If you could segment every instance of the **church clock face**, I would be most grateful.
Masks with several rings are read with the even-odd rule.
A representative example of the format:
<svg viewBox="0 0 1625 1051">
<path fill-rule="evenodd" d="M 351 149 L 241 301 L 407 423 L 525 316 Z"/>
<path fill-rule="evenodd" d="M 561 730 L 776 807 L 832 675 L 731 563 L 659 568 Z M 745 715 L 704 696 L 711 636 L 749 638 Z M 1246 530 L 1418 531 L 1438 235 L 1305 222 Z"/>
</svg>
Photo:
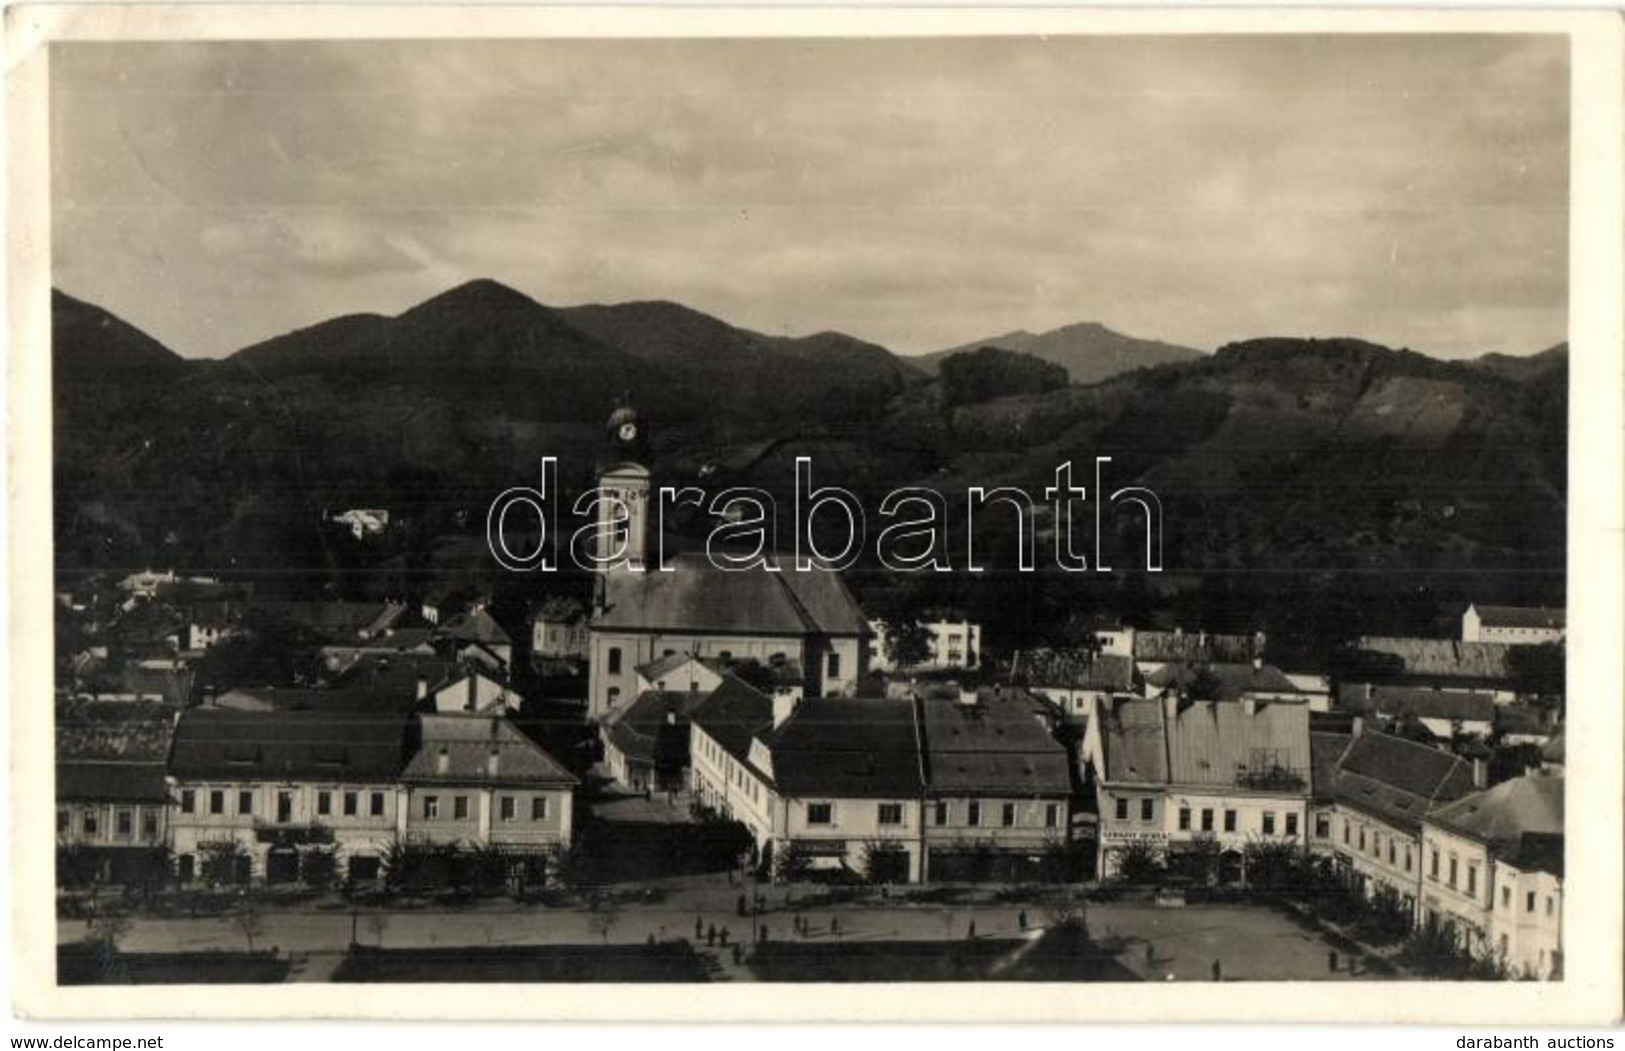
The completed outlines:
<svg viewBox="0 0 1625 1051">
<path fill-rule="evenodd" d="M 621 425 L 618 431 L 619 438 L 624 442 L 629 442 L 634 440 L 637 435 L 637 428 L 635 424 L 629 422 Z"/>
</svg>

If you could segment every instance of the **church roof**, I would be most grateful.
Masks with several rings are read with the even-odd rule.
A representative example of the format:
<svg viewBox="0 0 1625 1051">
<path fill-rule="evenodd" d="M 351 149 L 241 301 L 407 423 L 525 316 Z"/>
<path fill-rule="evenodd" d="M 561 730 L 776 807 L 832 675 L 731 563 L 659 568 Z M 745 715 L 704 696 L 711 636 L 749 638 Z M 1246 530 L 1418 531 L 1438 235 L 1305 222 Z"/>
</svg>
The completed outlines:
<svg viewBox="0 0 1625 1051">
<path fill-rule="evenodd" d="M 825 635 L 863 636 L 871 631 L 866 617 L 836 572 L 824 570 L 797 571 L 786 559 L 777 573 L 758 568 L 741 571 L 724 570 L 699 553 L 675 557 L 671 571 L 605 573 L 605 602 L 593 625 L 598 629 L 700 632 L 790 636 Z"/>
</svg>

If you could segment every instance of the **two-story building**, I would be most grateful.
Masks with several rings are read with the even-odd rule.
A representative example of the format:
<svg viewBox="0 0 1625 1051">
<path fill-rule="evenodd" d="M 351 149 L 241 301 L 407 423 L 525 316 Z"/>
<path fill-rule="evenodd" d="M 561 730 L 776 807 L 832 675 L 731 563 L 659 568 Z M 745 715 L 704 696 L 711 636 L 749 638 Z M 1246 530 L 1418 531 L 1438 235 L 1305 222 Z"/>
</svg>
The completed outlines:
<svg viewBox="0 0 1625 1051">
<path fill-rule="evenodd" d="M 1561 972 L 1561 839 L 1564 834 L 1564 778 L 1532 773 L 1472 794 L 1431 812 L 1422 822 L 1424 878 L 1421 895 L 1422 922 L 1452 928 L 1464 949 L 1478 957 L 1496 957 L 1539 978 Z"/>
<path fill-rule="evenodd" d="M 1102 704 L 1098 716 L 1096 786 L 1099 813 L 1098 870 L 1104 877 L 1116 874 L 1122 853 L 1130 844 L 1139 843 L 1170 863 L 1210 842 L 1217 843 L 1221 875 L 1240 874 L 1246 845 L 1261 841 L 1305 843 L 1310 791 L 1309 711 L 1303 701 L 1188 701 L 1171 694 L 1161 698 L 1116 700 Z"/>
<path fill-rule="evenodd" d="M 167 841 L 168 798 L 164 763 L 101 760 L 57 762 L 56 767 L 56 829 L 59 867 L 58 882 L 64 884 L 88 882 L 131 884 L 165 876 L 163 852 Z"/>
<path fill-rule="evenodd" d="M 919 622 L 926 632 L 926 658 L 903 670 L 954 669 L 974 669 L 979 665 L 981 649 L 981 629 L 979 624 L 962 620 L 928 619 Z M 876 643 L 871 665 L 875 670 L 886 671 L 899 670 L 897 664 L 888 656 L 884 642 L 888 628 L 884 621 L 875 620 L 870 624 Z"/>
<path fill-rule="evenodd" d="M 604 763 L 613 779 L 622 786 L 635 792 L 660 791 L 680 791 L 687 787 L 690 762 L 690 715 L 710 694 L 696 691 L 647 690 L 628 706 L 611 711 L 599 725 L 604 754 Z"/>
<path fill-rule="evenodd" d="M 582 660 L 587 657 L 590 640 L 586 607 L 579 601 L 568 597 L 552 596 L 532 605 L 529 612 L 532 632 L 532 660 Z"/>
<path fill-rule="evenodd" d="M 1462 642 L 1499 643 L 1509 645 L 1538 645 L 1564 642 L 1566 627 L 1566 611 L 1558 608 L 1487 605 L 1471 604 L 1462 616 Z"/>
<path fill-rule="evenodd" d="M 1054 702 L 1070 720 L 1085 720 L 1095 711 L 1098 704 L 1116 696 L 1134 692 L 1136 680 L 1135 666 L 1132 656 L 1075 649 L 1035 649 L 1017 652 L 1012 660 L 1011 681 Z"/>
<path fill-rule="evenodd" d="M 396 829 L 405 842 L 494 847 L 512 855 L 517 863 L 531 857 L 549 855 L 570 845 L 573 829 L 573 792 L 578 780 L 504 717 L 478 714 L 437 714 L 421 716 L 419 744 L 399 777 L 401 796 Z"/>
<path fill-rule="evenodd" d="M 179 878 L 221 878 L 206 871 L 211 858 L 232 857 L 248 874 L 270 883 L 315 882 L 342 875 L 365 880 L 378 875 L 382 854 L 397 828 L 397 785 L 412 731 L 410 715 L 400 711 L 343 709 L 251 711 L 206 707 L 184 712 L 176 728 L 167 779 L 174 810 L 170 814 L 170 839 Z"/>
<path fill-rule="evenodd" d="M 1326 784 L 1316 786 L 1316 798 L 1333 802 L 1329 849 L 1347 883 L 1369 897 L 1386 887 L 1415 919 L 1420 896 L 1423 867 L 1422 820 L 1438 807 L 1474 791 L 1484 770 L 1450 752 L 1363 727 L 1357 720 L 1357 731 L 1332 762 Z"/>
</svg>

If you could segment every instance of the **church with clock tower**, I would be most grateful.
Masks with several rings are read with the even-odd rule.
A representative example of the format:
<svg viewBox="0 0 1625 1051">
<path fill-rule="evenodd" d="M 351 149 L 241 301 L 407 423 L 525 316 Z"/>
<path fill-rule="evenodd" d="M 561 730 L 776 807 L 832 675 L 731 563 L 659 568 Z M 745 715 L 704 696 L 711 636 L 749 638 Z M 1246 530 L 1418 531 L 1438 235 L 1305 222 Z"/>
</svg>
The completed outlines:
<svg viewBox="0 0 1625 1051">
<path fill-rule="evenodd" d="M 598 467 L 598 498 L 595 542 L 598 567 L 590 626 L 588 714 L 595 722 L 630 704 L 641 690 L 638 669 L 677 655 L 691 655 L 722 665 L 752 660 L 799 679 L 803 697 L 852 696 L 870 664 L 873 634 L 867 617 L 837 572 L 819 569 L 797 572 L 791 559 L 781 559 L 782 569 L 727 570 L 714 565 L 702 550 L 676 553 L 661 567 L 651 450 L 647 422 L 627 404 L 610 415 Z"/>
</svg>

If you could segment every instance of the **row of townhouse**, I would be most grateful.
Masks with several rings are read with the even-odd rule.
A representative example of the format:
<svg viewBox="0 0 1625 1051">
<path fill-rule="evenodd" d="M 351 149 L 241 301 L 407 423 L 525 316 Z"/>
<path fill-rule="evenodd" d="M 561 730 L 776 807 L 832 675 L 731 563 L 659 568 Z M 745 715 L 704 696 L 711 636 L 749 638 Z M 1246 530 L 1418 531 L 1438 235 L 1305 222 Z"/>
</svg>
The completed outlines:
<svg viewBox="0 0 1625 1051">
<path fill-rule="evenodd" d="M 273 884 L 308 879 L 313 872 L 359 881 L 378 877 L 392 842 L 490 846 L 523 859 L 570 845 L 575 778 L 499 714 L 456 713 L 418 714 L 396 710 L 340 708 L 262 710 L 204 707 L 185 712 L 175 726 L 167 763 L 59 763 L 57 837 L 64 848 L 112 848 L 114 858 L 166 851 L 179 879 L 253 877 Z M 208 865 L 210 857 L 229 857 L 234 870 L 223 874 Z M 101 878 L 119 879 L 119 865 L 108 863 Z"/>
<path fill-rule="evenodd" d="M 1560 976 L 1563 860 L 1563 782 L 1560 765 L 1485 788 L 1484 765 L 1417 742 L 1364 729 L 1356 719 L 1354 735 L 1315 734 L 1317 832 L 1314 847 L 1332 857 L 1350 886 L 1370 896 L 1387 889 L 1418 926 L 1449 926 L 1472 955 L 1499 959 L 1513 970 L 1539 979 Z"/>
<path fill-rule="evenodd" d="M 771 697 L 731 676 L 691 712 L 691 786 L 699 802 L 745 824 L 760 853 L 794 851 L 815 868 L 847 868 L 887 882 L 1013 878 L 1035 870 L 1070 837 L 1072 778 L 1068 751 L 1052 737 L 1049 706 L 1022 693 L 964 693 L 959 700 L 916 697 L 910 700 L 822 698 L 799 704 L 793 697 Z"/>
</svg>

